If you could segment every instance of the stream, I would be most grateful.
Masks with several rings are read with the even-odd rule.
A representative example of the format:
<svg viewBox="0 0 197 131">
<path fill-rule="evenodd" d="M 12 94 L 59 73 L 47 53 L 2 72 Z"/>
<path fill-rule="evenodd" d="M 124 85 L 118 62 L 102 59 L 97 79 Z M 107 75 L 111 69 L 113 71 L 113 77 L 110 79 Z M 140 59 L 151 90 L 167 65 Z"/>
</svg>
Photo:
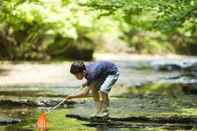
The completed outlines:
<svg viewBox="0 0 197 131">
<path fill-rule="evenodd" d="M 120 72 L 120 78 L 117 83 L 113 88 L 110 94 L 110 118 L 105 120 L 99 119 L 93 119 L 89 116 L 94 112 L 94 104 L 91 98 L 78 99 L 66 102 L 59 108 L 51 112 L 46 115 L 49 127 L 45 131 L 130 131 L 152 131 L 159 130 L 163 131 L 172 130 L 197 130 L 197 89 L 196 68 L 197 59 L 194 57 L 175 57 L 171 58 L 167 57 L 150 57 L 146 58 L 126 57 L 97 57 L 97 60 L 111 60 L 119 66 Z M 17 63 L 9 62 L 2 62 L 0 65 L 0 119 L 0 130 L 5 131 L 33 131 L 40 130 L 35 127 L 36 121 L 40 113 L 57 104 L 65 96 L 76 91 L 80 87 L 81 81 L 77 81 L 73 76 L 69 74 L 69 69 L 71 62 L 65 62 L 42 63 L 28 62 L 21 62 Z"/>
</svg>

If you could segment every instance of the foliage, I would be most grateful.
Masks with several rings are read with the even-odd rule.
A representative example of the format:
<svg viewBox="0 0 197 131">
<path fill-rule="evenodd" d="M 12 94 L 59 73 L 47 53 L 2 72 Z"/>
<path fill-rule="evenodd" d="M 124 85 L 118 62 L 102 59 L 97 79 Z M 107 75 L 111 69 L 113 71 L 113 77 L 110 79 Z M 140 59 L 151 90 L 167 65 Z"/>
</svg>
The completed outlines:
<svg viewBox="0 0 197 131">
<path fill-rule="evenodd" d="M 158 53 L 175 52 L 185 54 L 196 54 L 197 44 L 196 46 L 197 34 L 196 30 L 197 22 L 197 0 L 124 0 L 80 0 L 82 1 L 72 0 L 2 0 L 0 7 L 0 58 L 17 59 L 48 59 L 56 57 L 82 59 L 88 60 L 92 59 L 92 55 L 94 51 L 94 42 L 100 43 L 97 38 L 102 36 L 107 33 L 110 34 L 115 34 L 127 43 L 128 43 L 135 53 Z M 142 38 L 140 34 L 144 34 Z"/>
<path fill-rule="evenodd" d="M 155 53 L 159 54 L 170 53 L 175 52 L 175 51 L 172 45 L 168 42 L 167 43 L 167 39 L 163 34 L 162 36 L 159 32 L 141 31 L 130 31 L 125 33 L 124 37 L 121 38 L 127 41 L 130 47 L 133 51 L 134 52 L 142 54 L 155 54 Z"/>
<path fill-rule="evenodd" d="M 50 54 L 48 50 L 48 45 L 56 43 L 56 37 L 60 38 L 63 40 L 72 39 L 74 43 L 80 43 L 79 38 L 84 38 L 90 41 L 87 35 L 91 30 L 92 25 L 91 23 L 92 19 L 91 15 L 86 15 L 85 9 L 79 6 L 75 2 L 56 0 L 57 1 L 51 0 L 53 1 L 43 0 L 30 0 L 26 1 L 20 0 L 7 0 L 2 2 L 1 9 L 1 14 L 0 18 L 2 22 L 3 28 L 4 28 L 2 32 L 5 31 L 9 32 L 7 36 L 13 38 L 14 43 L 10 42 L 12 46 L 17 46 L 14 52 L 12 51 L 15 57 L 29 59 L 41 59 L 49 57 L 47 52 Z M 62 43 L 66 46 L 67 43 Z"/>
<path fill-rule="evenodd" d="M 82 3 L 85 5 L 91 8 L 98 10 L 100 10 L 100 14 L 101 16 L 108 15 L 113 15 L 118 16 L 131 26 L 137 26 L 148 29 L 160 29 L 160 31 L 166 32 L 170 32 L 176 31 L 177 28 L 182 26 L 192 20 L 194 22 L 196 18 L 197 6 L 197 1 L 193 0 L 150 0 L 152 1 L 146 0 L 110 0 L 106 1 L 102 0 L 87 0 L 86 3 Z M 195 25 L 195 22 L 190 24 Z"/>
<path fill-rule="evenodd" d="M 82 4 L 94 10 L 99 13 L 99 17 L 110 16 L 114 16 L 112 17 L 120 22 L 120 28 L 123 33 L 123 38 L 131 45 L 136 45 L 130 41 L 137 34 L 132 32 L 141 32 L 152 33 L 156 32 L 155 34 L 156 36 L 158 31 L 163 33 L 159 37 L 167 36 L 165 43 L 171 44 L 175 49 L 177 53 L 196 54 L 192 49 L 197 47 L 197 45 L 195 44 L 197 32 L 196 33 L 197 11 L 197 1 L 195 0 L 150 0 L 152 1 L 146 0 L 110 0 L 106 1 L 102 0 L 88 0 Z M 164 42 L 159 40 L 156 42 L 161 46 L 165 45 L 167 44 L 161 44 Z M 138 47 L 134 46 L 136 51 Z M 142 42 L 145 44 L 148 44 L 146 42 Z M 180 38 L 182 42 L 180 44 Z M 164 46 L 164 50 L 166 49 Z M 143 53 L 143 46 L 142 51 Z M 184 49 L 187 48 L 187 50 Z M 148 43 L 151 44 L 153 43 Z"/>
</svg>

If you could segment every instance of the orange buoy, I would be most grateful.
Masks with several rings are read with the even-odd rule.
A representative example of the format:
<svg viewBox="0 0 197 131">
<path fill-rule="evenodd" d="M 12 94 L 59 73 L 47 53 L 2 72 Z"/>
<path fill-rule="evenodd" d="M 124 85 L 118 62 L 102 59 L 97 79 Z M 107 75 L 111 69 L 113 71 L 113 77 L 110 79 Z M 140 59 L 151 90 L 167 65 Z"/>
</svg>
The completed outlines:
<svg viewBox="0 0 197 131">
<path fill-rule="evenodd" d="M 48 127 L 48 125 L 45 113 L 43 112 L 42 112 L 37 120 L 36 124 L 36 128 L 43 129 L 49 128 Z"/>
</svg>

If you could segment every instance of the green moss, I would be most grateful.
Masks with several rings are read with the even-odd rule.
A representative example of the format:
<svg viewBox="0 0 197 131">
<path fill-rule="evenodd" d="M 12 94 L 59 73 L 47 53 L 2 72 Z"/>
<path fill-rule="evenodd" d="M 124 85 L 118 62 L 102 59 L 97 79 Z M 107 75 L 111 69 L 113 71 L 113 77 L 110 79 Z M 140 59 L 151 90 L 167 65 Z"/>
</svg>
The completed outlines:
<svg viewBox="0 0 197 131">
<path fill-rule="evenodd" d="M 149 83 L 151 84 L 147 84 L 141 87 L 135 87 L 129 88 L 129 93 L 132 94 L 149 94 L 153 93 L 162 94 L 174 96 L 175 95 L 184 93 L 182 91 L 182 87 L 179 85 L 174 84 L 170 84 L 166 83 L 167 84 L 159 83 Z"/>
<path fill-rule="evenodd" d="M 180 109 L 181 111 L 181 115 L 192 116 L 197 116 L 197 108 L 184 108 Z"/>
<path fill-rule="evenodd" d="M 90 127 L 86 127 L 88 126 L 82 125 L 85 123 L 74 119 L 66 118 L 65 116 L 68 112 L 69 114 L 69 110 L 65 109 L 58 109 L 60 110 L 56 110 L 47 114 L 46 112 L 46 114 L 48 125 L 48 129 L 54 131 L 58 131 L 62 130 L 62 131 L 66 129 L 68 131 L 78 131 L 83 130 L 90 131 L 94 131 L 97 129 Z M 41 112 L 40 111 L 36 111 L 36 112 L 31 115 L 33 116 L 29 116 L 24 119 L 26 120 L 21 123 L 14 126 L 9 126 L 5 128 L 8 130 L 20 131 L 27 130 L 35 131 L 39 130 L 35 128 L 35 126 L 37 119 L 39 116 Z"/>
<path fill-rule="evenodd" d="M 65 129 L 69 129 L 73 131 L 84 130 L 89 131 L 93 131 L 96 129 L 94 128 L 89 127 L 82 125 L 85 123 L 74 119 L 67 118 L 66 119 L 65 114 L 69 113 L 69 110 L 61 109 L 62 110 L 58 110 L 54 112 L 49 113 L 47 116 L 48 119 L 49 129 L 55 130 L 53 131 L 57 130 L 57 131 Z"/>
</svg>

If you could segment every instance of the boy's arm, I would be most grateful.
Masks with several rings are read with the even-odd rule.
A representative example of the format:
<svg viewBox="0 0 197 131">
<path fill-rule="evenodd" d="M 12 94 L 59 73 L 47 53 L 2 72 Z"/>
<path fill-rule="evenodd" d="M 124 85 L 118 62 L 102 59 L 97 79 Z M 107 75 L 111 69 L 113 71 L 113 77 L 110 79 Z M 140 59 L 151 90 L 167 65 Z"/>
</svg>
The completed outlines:
<svg viewBox="0 0 197 131">
<path fill-rule="evenodd" d="M 86 87 L 90 85 L 91 82 L 87 80 L 86 82 L 82 84 L 82 87 Z"/>
<path fill-rule="evenodd" d="M 89 86 L 88 88 L 87 86 L 86 89 L 85 87 L 83 91 L 78 93 L 78 94 L 66 96 L 65 99 L 66 100 L 72 99 L 75 98 L 82 98 L 88 96 L 88 94 L 90 90 Z"/>
</svg>

